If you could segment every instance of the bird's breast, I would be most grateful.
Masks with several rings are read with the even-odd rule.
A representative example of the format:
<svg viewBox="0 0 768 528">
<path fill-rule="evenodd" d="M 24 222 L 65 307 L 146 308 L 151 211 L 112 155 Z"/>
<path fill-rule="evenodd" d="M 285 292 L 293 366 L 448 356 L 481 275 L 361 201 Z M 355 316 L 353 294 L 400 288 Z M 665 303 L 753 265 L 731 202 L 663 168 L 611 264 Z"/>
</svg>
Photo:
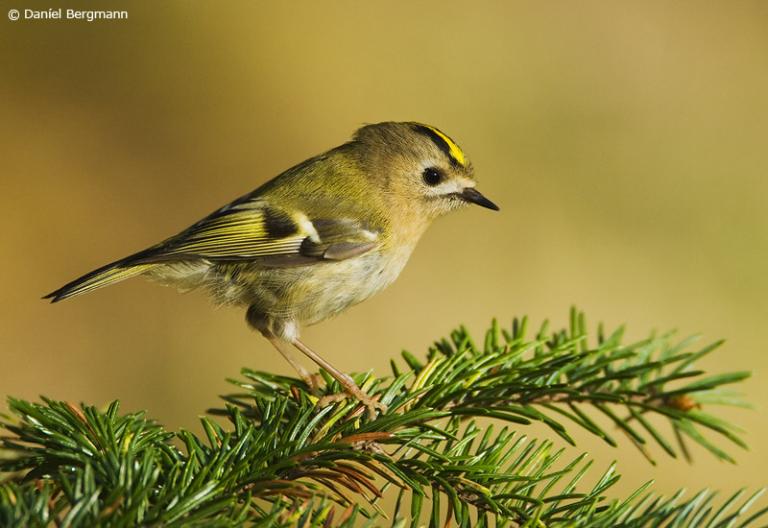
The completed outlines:
<svg viewBox="0 0 768 528">
<path fill-rule="evenodd" d="M 254 265 L 240 267 L 235 271 L 219 268 L 215 273 L 207 275 L 210 281 L 209 288 L 220 301 L 231 304 L 248 305 L 268 319 L 280 321 L 292 321 L 305 325 L 318 323 L 341 312 L 352 305 L 362 302 L 392 283 L 400 274 L 412 251 L 413 246 L 399 246 L 395 249 L 379 248 L 364 254 L 344 260 L 321 262 L 312 265 L 281 268 L 272 268 Z"/>
<path fill-rule="evenodd" d="M 298 287 L 305 292 L 299 304 L 297 314 L 299 320 L 305 324 L 314 324 L 337 314 L 349 307 L 365 300 L 387 287 L 398 277 L 409 257 L 413 248 L 398 248 L 397 251 L 380 250 L 346 260 L 316 266 L 311 270 L 307 270 L 307 276 Z"/>
</svg>

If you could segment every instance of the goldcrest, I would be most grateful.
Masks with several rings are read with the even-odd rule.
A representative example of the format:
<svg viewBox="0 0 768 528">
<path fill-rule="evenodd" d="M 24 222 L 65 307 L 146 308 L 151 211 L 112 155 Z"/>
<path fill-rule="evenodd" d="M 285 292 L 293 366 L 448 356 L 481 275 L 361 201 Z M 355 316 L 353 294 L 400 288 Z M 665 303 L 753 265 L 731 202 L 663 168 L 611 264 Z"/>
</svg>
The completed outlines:
<svg viewBox="0 0 768 528">
<path fill-rule="evenodd" d="M 457 144 L 437 128 L 414 122 L 385 122 L 361 127 L 348 142 L 294 166 L 253 191 L 220 208 L 178 234 L 144 250 L 90 272 L 44 297 L 56 302 L 139 275 L 184 290 L 205 288 L 218 303 L 245 306 L 248 325 L 261 332 L 283 354 L 312 388 L 312 377 L 289 352 L 288 345 L 293 345 L 337 379 L 349 394 L 359 399 L 372 414 L 385 407 L 364 393 L 349 377 L 332 366 L 300 340 L 300 327 L 320 322 L 364 300 L 391 284 L 400 274 L 421 236 L 434 219 L 470 203 L 498 211 L 498 207 L 476 190 L 472 165 Z"/>
</svg>

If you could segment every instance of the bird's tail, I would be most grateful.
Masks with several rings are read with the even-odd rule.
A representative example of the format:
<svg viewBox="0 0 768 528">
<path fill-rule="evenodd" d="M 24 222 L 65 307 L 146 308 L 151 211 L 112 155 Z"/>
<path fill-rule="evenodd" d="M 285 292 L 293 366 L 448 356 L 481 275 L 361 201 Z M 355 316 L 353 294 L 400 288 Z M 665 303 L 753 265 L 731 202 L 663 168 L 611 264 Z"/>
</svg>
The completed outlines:
<svg viewBox="0 0 768 528">
<path fill-rule="evenodd" d="M 132 264 L 130 258 L 112 263 L 97 269 L 79 278 L 74 280 L 55 291 L 44 296 L 43 299 L 51 299 L 52 304 L 53 303 L 103 287 L 142 274 L 158 264 L 150 263 Z"/>
</svg>

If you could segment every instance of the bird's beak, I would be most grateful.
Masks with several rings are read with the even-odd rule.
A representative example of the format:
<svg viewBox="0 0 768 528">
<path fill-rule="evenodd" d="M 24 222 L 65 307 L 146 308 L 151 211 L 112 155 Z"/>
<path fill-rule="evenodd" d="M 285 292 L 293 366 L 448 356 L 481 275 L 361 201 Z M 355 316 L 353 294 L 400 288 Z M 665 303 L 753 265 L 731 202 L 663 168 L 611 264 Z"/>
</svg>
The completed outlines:
<svg viewBox="0 0 768 528">
<path fill-rule="evenodd" d="M 466 187 L 459 195 L 462 199 L 468 202 L 476 204 L 483 207 L 497 211 L 500 211 L 499 207 L 487 198 L 474 188 L 470 187 Z"/>
</svg>

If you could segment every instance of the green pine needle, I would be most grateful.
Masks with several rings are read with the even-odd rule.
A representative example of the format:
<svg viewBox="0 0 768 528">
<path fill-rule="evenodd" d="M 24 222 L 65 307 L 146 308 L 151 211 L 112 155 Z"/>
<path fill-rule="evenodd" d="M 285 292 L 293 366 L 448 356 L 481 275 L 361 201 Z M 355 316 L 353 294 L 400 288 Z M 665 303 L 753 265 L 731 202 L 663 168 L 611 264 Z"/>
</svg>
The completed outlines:
<svg viewBox="0 0 768 528">
<path fill-rule="evenodd" d="M 187 431 L 169 432 L 140 413 L 120 414 L 116 401 L 104 410 L 46 399 L 40 404 L 9 398 L 10 417 L 3 417 L 0 446 L 0 526 L 343 526 L 516 526 L 547 527 L 682 526 L 732 527 L 753 525 L 762 519 L 768 507 L 754 511 L 762 491 L 748 496 L 743 490 L 718 501 L 707 489 L 686 499 L 681 491 L 669 498 L 657 496 L 646 486 L 623 500 L 607 498 L 619 477 L 614 466 L 596 475 L 586 453 L 574 457 L 561 443 L 576 445 L 569 429 L 580 428 L 615 446 L 625 438 L 656 464 L 655 455 L 689 456 L 688 441 L 698 444 L 720 460 L 735 461 L 723 444 L 745 448 L 741 430 L 712 413 L 711 405 L 744 406 L 736 394 L 720 388 L 745 380 L 747 372 L 708 375 L 696 367 L 700 358 L 720 347 L 720 342 L 696 350 L 693 339 L 676 340 L 671 333 L 624 345 L 622 328 L 608 334 L 600 327 L 595 340 L 588 339 L 584 314 L 572 310 L 569 329 L 551 333 L 546 322 L 529 339 L 527 318 L 517 319 L 505 330 L 495 320 L 478 347 L 463 326 L 435 344 L 423 359 L 403 351 L 403 362 L 392 361 L 392 377 L 355 376 L 356 382 L 388 406 L 388 411 L 371 420 L 357 401 L 346 399 L 320 409 L 318 399 L 341 389 L 332 379 L 315 394 L 298 379 L 244 369 L 240 380 L 231 380 L 239 392 L 223 397 L 224 406 L 210 411 L 215 418 L 203 418 L 201 436 Z M 547 425 L 555 439 L 536 440 L 525 437 L 525 426 L 537 422 Z M 388 494 L 397 499 L 393 512 L 383 508 L 381 498 Z"/>
</svg>

